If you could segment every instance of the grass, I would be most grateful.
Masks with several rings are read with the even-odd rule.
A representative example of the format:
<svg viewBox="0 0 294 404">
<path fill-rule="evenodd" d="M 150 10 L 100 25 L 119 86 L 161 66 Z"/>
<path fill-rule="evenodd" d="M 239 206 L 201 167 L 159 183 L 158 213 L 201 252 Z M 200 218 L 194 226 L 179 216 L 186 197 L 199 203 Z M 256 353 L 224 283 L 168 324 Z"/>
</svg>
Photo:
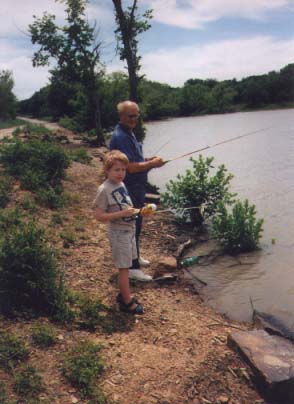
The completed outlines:
<svg viewBox="0 0 294 404">
<path fill-rule="evenodd" d="M 4 370 L 10 372 L 16 367 L 18 363 L 24 361 L 28 358 L 29 352 L 25 344 L 21 340 L 21 339 L 15 336 L 9 334 L 5 332 L 0 332 L 0 367 Z"/>
<path fill-rule="evenodd" d="M 67 354 L 64 361 L 62 369 L 63 373 L 66 378 L 72 385 L 80 390 L 80 394 L 84 398 L 96 399 L 96 402 L 102 404 L 107 401 L 103 401 L 104 399 L 103 394 L 98 386 L 99 377 L 102 374 L 104 366 L 103 360 L 100 355 L 101 346 L 90 341 L 87 341 L 76 344 Z M 97 400 L 99 396 L 100 401 Z"/>
<path fill-rule="evenodd" d="M 33 326 L 32 331 L 32 339 L 35 345 L 36 345 L 42 348 L 48 347 L 53 345 L 57 342 L 57 338 L 55 330 L 50 324 L 43 324 L 39 322 L 38 322 Z"/>
<path fill-rule="evenodd" d="M 39 402 L 39 395 L 44 389 L 44 387 L 41 376 L 38 373 L 33 367 L 29 366 L 25 366 L 16 376 L 13 386 L 13 389 L 18 395 L 27 399 L 33 399 L 33 402 Z"/>
<path fill-rule="evenodd" d="M 19 119 L 13 119 L 15 120 L 1 121 L 0 122 L 0 130 L 12 127 L 19 125 L 23 125 L 26 124 L 26 121 Z"/>
</svg>

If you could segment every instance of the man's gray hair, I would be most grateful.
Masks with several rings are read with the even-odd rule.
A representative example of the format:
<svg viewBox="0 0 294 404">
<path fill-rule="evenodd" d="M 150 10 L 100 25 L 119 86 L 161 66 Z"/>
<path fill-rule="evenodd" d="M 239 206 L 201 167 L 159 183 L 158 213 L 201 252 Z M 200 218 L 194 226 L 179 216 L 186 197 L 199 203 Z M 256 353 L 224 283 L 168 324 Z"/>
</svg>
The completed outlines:
<svg viewBox="0 0 294 404">
<path fill-rule="evenodd" d="M 119 114 L 123 113 L 127 108 L 132 106 L 136 106 L 138 109 L 139 111 L 139 107 L 138 104 L 132 101 L 126 100 L 128 101 L 124 101 L 117 104 L 117 110 Z"/>
</svg>

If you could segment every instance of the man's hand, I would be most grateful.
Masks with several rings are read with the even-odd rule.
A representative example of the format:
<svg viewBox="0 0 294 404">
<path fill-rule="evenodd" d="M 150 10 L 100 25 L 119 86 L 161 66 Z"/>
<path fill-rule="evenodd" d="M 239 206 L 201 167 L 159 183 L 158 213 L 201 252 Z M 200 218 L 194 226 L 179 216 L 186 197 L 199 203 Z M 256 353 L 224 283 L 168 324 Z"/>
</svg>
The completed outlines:
<svg viewBox="0 0 294 404">
<path fill-rule="evenodd" d="M 161 157 L 156 156 L 147 161 L 152 164 L 152 168 L 157 168 L 163 166 L 165 163 Z"/>
</svg>

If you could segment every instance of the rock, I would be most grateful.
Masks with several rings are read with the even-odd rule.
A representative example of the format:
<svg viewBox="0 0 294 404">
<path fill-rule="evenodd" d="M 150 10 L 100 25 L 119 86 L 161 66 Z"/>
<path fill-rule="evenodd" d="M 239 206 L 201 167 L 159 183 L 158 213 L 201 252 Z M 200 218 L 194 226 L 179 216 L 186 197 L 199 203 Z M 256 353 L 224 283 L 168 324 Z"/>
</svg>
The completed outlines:
<svg viewBox="0 0 294 404">
<path fill-rule="evenodd" d="M 280 312 L 275 315 L 265 313 L 254 310 L 253 313 L 253 319 L 254 323 L 258 328 L 262 328 L 271 334 L 276 334 L 288 338 L 292 341 L 294 341 L 294 323 L 291 324 L 292 320 L 289 316 L 289 314 Z"/>
<path fill-rule="evenodd" d="M 71 403 L 73 404 L 77 404 L 79 401 L 79 399 L 74 396 L 71 396 Z"/>
<path fill-rule="evenodd" d="M 275 399 L 284 404 L 294 404 L 294 348 L 292 343 L 287 339 L 274 335 L 270 335 L 263 330 L 248 331 L 250 332 L 242 331 L 233 333 L 229 336 L 228 341 L 229 346 L 233 347 L 242 354 L 249 363 L 256 375 L 258 386 L 268 399 Z"/>
<path fill-rule="evenodd" d="M 222 395 L 218 397 L 217 400 L 219 403 L 224 404 L 228 403 L 229 402 L 229 398 L 227 396 L 223 395 Z"/>
<path fill-rule="evenodd" d="M 168 273 L 169 272 L 175 272 L 177 269 L 177 262 L 176 258 L 172 257 L 160 257 L 157 264 L 155 268 L 154 274 L 154 278 L 156 278 L 160 277 L 164 274 Z"/>
</svg>

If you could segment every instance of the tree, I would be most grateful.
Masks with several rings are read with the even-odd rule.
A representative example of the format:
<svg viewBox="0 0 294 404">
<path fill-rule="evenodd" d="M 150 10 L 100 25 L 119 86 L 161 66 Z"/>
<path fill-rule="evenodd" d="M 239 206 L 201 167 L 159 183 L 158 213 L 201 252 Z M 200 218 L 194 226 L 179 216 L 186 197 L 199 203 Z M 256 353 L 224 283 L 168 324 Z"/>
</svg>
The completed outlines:
<svg viewBox="0 0 294 404">
<path fill-rule="evenodd" d="M 16 98 L 12 92 L 14 84 L 12 76 L 12 72 L 3 69 L 0 73 L 0 120 L 14 119 L 16 115 Z"/>
<path fill-rule="evenodd" d="M 99 82 L 100 77 L 103 73 L 103 69 L 100 60 L 101 42 L 98 43 L 95 26 L 91 27 L 85 17 L 85 10 L 88 0 L 65 0 L 67 7 L 65 11 L 67 15 L 66 19 L 67 23 L 60 27 L 55 24 L 55 16 L 44 13 L 42 18 L 33 17 L 35 22 L 29 26 L 32 44 L 37 44 L 41 47 L 34 53 L 33 60 L 33 66 L 40 66 L 49 65 L 50 59 L 54 59 L 58 65 L 54 71 L 55 79 L 58 74 L 61 80 L 70 83 L 81 83 L 84 89 L 87 98 L 90 118 L 88 123 L 89 129 L 95 127 L 97 138 L 97 145 L 105 145 L 102 129 L 100 113 Z"/>
<path fill-rule="evenodd" d="M 137 36 L 146 31 L 152 26 L 148 23 L 152 16 L 152 11 L 147 9 L 141 17 L 138 13 L 137 0 L 133 0 L 132 6 L 127 8 L 127 10 L 123 10 L 121 0 L 112 0 L 115 8 L 115 14 L 117 26 L 115 32 L 117 40 L 117 47 L 121 60 L 125 60 L 127 64 L 130 91 L 129 98 L 134 102 L 139 103 L 138 85 L 143 76 L 139 76 L 140 67 L 140 61 L 141 57 L 137 55 L 138 49 L 138 43 Z M 144 136 L 144 131 L 142 127 L 142 123 L 140 120 L 136 134 L 140 141 Z"/>
</svg>

